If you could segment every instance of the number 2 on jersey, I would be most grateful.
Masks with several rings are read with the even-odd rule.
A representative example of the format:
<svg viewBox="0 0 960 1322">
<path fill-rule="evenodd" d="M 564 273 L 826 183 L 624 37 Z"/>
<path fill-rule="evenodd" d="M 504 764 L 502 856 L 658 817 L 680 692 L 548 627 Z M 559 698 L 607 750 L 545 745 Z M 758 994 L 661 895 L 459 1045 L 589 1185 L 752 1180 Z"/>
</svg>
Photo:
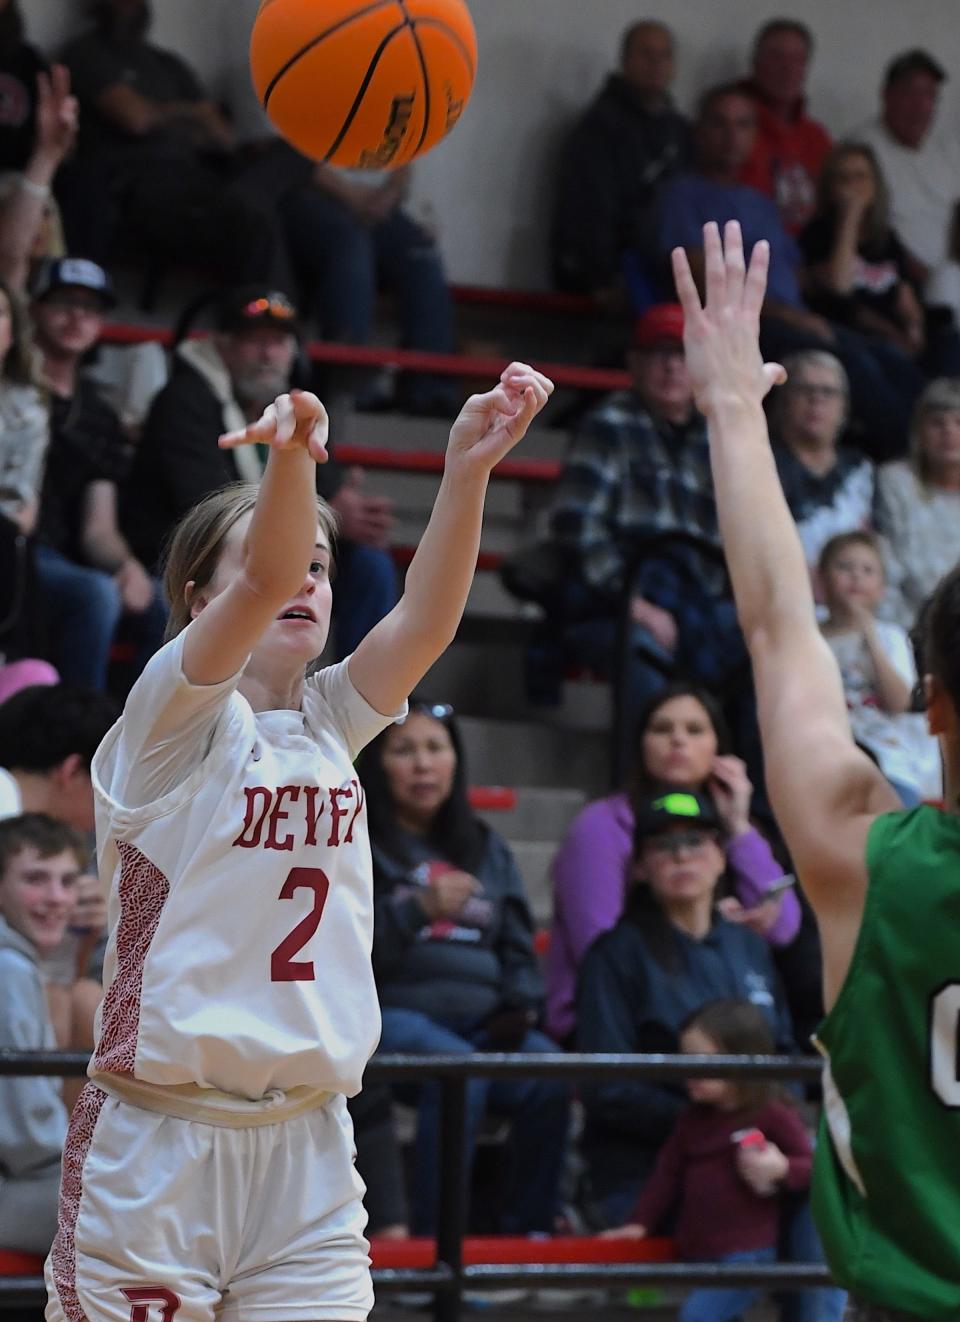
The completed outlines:
<svg viewBox="0 0 960 1322">
<path fill-rule="evenodd" d="M 311 981 L 315 979 L 314 961 L 297 961 L 293 957 L 299 953 L 316 932 L 321 920 L 329 889 L 329 879 L 321 869 L 298 867 L 289 872 L 279 894 L 279 900 L 290 900 L 298 890 L 307 889 L 313 891 L 313 908 L 289 933 L 279 944 L 271 955 L 271 981 L 278 982 Z"/>
</svg>

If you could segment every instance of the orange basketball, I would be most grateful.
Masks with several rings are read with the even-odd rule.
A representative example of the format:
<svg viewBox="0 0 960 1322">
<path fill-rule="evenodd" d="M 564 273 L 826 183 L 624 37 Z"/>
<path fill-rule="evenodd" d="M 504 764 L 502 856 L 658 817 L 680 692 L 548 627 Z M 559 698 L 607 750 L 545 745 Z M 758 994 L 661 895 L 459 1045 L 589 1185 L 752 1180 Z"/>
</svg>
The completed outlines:
<svg viewBox="0 0 960 1322">
<path fill-rule="evenodd" d="M 263 0 L 251 34 L 250 67 L 256 92 L 278 132 L 299 151 L 316 160 L 346 167 L 376 169 L 400 166 L 429 151 L 450 131 L 464 110 L 474 85 L 477 55 L 476 31 L 464 0 Z"/>
</svg>

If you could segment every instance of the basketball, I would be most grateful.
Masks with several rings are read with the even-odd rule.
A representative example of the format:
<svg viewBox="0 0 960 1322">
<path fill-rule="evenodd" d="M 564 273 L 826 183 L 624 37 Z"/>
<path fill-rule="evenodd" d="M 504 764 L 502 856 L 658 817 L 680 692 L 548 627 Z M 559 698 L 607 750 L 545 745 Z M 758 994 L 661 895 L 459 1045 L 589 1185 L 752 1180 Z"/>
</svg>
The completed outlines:
<svg viewBox="0 0 960 1322">
<path fill-rule="evenodd" d="M 399 167 L 426 153 L 444 138 L 460 117 L 471 94 L 476 71 L 477 38 L 465 0 L 263 0 L 253 27 L 250 50 L 251 75 L 257 94 L 275 128 L 294 148 L 313 159 L 343 167 L 374 169 Z"/>
</svg>

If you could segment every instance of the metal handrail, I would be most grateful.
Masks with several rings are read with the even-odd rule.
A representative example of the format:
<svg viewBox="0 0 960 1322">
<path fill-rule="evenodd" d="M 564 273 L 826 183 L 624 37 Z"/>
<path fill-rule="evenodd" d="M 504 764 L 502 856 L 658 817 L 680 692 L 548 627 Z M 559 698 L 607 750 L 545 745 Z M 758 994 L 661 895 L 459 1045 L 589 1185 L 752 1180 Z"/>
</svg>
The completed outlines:
<svg viewBox="0 0 960 1322">
<path fill-rule="evenodd" d="M 467 1056 L 418 1056 L 387 1054 L 372 1058 L 364 1076 L 372 1081 L 389 1082 L 414 1079 L 437 1079 L 441 1092 L 437 1261 L 431 1269 L 390 1268 L 373 1271 L 375 1285 L 382 1292 L 421 1290 L 434 1292 L 434 1322 L 460 1322 L 464 1289 L 515 1286 L 528 1288 L 645 1285 L 719 1285 L 782 1290 L 831 1286 L 829 1271 L 818 1264 L 692 1264 L 688 1263 L 494 1264 L 463 1265 L 462 1248 L 467 1219 L 468 1173 L 464 1147 L 467 1078 L 558 1077 L 596 1080 L 627 1076 L 676 1081 L 690 1076 L 784 1078 L 813 1082 L 822 1076 L 823 1062 L 811 1057 L 650 1054 L 481 1053 Z M 0 1050 L 0 1076 L 84 1075 L 90 1058 L 79 1052 Z M 43 1280 L 26 1277 L 0 1277 L 0 1310 L 41 1306 L 46 1295 Z"/>
</svg>

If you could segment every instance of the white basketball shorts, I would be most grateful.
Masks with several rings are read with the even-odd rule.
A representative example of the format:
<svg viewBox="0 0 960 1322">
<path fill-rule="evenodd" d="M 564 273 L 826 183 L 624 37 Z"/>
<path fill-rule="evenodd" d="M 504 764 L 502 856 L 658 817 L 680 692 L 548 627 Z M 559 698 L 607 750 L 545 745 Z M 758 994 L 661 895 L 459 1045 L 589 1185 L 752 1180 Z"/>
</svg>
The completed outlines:
<svg viewBox="0 0 960 1322">
<path fill-rule="evenodd" d="M 334 1096 L 313 1110 L 279 1123 L 234 1128 L 183 1119 L 143 1109 L 109 1095 L 92 1083 L 86 1086 L 73 1113 L 64 1154 L 58 1232 L 45 1269 L 48 1292 L 47 1322 L 301 1322 L 365 1322 L 373 1303 L 362 1196 L 365 1188 L 355 1169 L 352 1125 L 343 1096 Z"/>
</svg>

